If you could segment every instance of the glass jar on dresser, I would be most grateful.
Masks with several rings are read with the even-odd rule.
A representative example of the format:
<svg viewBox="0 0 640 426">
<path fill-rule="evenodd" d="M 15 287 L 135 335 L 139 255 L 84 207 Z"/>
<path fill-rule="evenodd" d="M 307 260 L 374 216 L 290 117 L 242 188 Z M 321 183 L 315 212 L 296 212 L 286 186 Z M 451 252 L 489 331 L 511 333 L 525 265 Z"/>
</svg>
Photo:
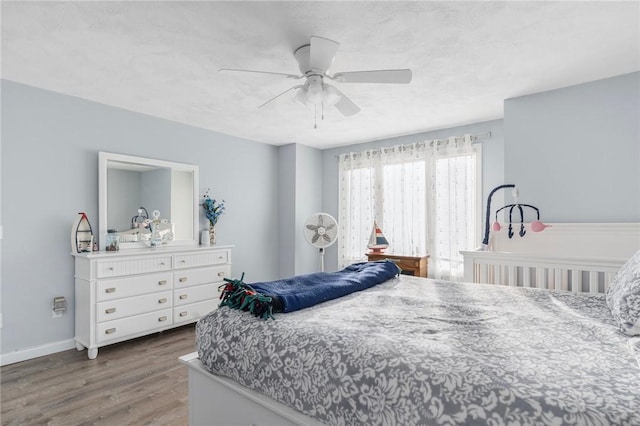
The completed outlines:
<svg viewBox="0 0 640 426">
<path fill-rule="evenodd" d="M 204 315 L 217 308 L 219 301 L 218 289 L 225 277 L 231 278 L 231 246 L 220 246 L 211 247 L 189 246 L 165 247 L 114 252 L 75 253 L 75 341 L 78 350 L 88 349 L 88 356 L 91 360 L 97 357 L 99 347 L 195 322 Z"/>
</svg>

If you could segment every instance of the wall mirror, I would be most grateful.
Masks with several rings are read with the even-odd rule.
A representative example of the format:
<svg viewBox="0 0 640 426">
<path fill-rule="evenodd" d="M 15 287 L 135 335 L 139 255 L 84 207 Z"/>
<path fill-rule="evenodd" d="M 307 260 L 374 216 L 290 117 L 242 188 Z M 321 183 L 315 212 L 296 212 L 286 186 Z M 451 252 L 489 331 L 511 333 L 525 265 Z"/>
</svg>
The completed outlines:
<svg viewBox="0 0 640 426">
<path fill-rule="evenodd" d="M 105 250 L 107 232 L 118 234 L 120 242 L 119 249 L 139 248 L 156 245 L 151 243 L 151 231 L 156 225 L 161 235 L 160 245 L 197 245 L 199 221 L 198 208 L 198 166 L 161 160 L 103 152 L 99 152 L 99 236 L 100 250 Z M 155 211 L 160 213 L 153 226 L 148 223 L 154 221 L 153 215 Z"/>
</svg>

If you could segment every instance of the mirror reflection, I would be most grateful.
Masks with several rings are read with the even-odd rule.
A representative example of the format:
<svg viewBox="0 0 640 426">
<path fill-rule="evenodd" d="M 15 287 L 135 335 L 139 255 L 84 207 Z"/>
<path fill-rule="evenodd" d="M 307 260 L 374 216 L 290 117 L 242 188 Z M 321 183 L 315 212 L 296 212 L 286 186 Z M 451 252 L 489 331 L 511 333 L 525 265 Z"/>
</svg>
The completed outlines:
<svg viewBox="0 0 640 426">
<path fill-rule="evenodd" d="M 184 244 L 197 244 L 197 194 L 194 190 L 197 186 L 197 166 L 100 152 L 101 173 L 100 186 L 100 232 L 103 237 L 110 231 L 110 236 L 117 232 L 120 248 L 149 246 L 153 247 L 169 243 Z"/>
</svg>

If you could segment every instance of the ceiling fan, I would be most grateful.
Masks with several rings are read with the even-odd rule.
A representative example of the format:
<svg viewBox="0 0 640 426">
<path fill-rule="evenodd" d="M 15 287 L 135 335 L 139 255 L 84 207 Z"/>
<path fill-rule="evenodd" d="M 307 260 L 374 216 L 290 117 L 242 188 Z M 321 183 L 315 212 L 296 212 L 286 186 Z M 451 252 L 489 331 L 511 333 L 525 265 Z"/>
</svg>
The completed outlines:
<svg viewBox="0 0 640 426">
<path fill-rule="evenodd" d="M 405 84 L 410 82 L 412 78 L 412 73 L 410 69 L 371 70 L 364 71 L 340 72 L 329 75 L 328 71 L 332 64 L 340 44 L 327 38 L 312 36 L 309 44 L 301 46 L 294 52 L 294 56 L 298 63 L 301 75 L 264 71 L 224 68 L 218 71 L 225 72 L 245 72 L 277 75 L 292 79 L 300 79 L 305 78 L 304 84 L 294 86 L 275 96 L 259 106 L 261 108 L 283 95 L 291 91 L 296 90 L 294 99 L 303 104 L 324 107 L 333 106 L 345 116 L 350 116 L 359 112 L 360 108 L 335 87 L 326 83 L 325 79 L 331 80 L 341 83 L 368 83 Z"/>
</svg>

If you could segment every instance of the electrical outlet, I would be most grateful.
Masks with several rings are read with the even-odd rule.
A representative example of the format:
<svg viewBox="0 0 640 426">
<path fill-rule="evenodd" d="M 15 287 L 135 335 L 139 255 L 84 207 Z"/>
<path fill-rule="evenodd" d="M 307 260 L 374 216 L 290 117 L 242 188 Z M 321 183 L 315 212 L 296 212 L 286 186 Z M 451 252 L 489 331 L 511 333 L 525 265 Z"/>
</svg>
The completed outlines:
<svg viewBox="0 0 640 426">
<path fill-rule="evenodd" d="M 55 297 L 53 301 L 52 314 L 52 318 L 58 318 L 62 317 L 63 312 L 65 312 L 67 308 L 67 302 L 65 297 Z"/>
</svg>

